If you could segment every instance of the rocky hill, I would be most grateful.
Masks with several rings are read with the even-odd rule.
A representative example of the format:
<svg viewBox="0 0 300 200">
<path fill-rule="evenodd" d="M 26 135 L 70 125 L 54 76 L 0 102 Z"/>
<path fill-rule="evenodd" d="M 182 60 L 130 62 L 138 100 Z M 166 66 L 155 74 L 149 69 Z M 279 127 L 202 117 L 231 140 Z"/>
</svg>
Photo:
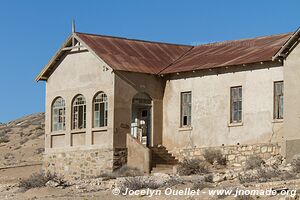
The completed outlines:
<svg viewBox="0 0 300 200">
<path fill-rule="evenodd" d="M 16 166 L 21 165 L 32 164 L 41 162 L 42 158 L 42 154 L 44 150 L 44 113 L 38 113 L 36 114 L 32 114 L 9 122 L 5 124 L 0 124 L 0 168 L 10 166 Z"/>
</svg>

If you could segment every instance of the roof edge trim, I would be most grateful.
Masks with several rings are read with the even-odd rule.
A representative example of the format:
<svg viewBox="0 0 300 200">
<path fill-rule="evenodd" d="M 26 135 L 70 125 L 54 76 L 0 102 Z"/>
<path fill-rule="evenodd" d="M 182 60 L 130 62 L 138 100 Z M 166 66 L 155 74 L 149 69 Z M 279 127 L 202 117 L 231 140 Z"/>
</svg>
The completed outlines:
<svg viewBox="0 0 300 200">
<path fill-rule="evenodd" d="M 300 31 L 300 26 L 293 34 L 285 43 L 279 50 L 272 58 L 273 61 L 282 57 L 282 58 L 286 58 L 289 54 L 290 52 L 289 50 L 293 48 L 295 44 L 297 44 L 298 41 L 299 43 Z"/>
<path fill-rule="evenodd" d="M 47 71 L 63 51 L 63 47 L 64 48 L 71 42 L 73 35 L 74 34 L 70 34 L 66 40 L 56 53 L 54 55 L 44 67 L 38 75 L 36 76 L 35 81 L 46 81 L 48 77 L 44 76 L 45 72 L 47 72 Z"/>
</svg>

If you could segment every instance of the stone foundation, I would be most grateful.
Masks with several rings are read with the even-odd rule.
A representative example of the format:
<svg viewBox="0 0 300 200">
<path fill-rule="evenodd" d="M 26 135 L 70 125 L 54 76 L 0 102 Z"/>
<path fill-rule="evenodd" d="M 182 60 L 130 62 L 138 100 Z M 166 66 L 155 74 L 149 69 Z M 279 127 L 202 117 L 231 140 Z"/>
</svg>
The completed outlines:
<svg viewBox="0 0 300 200">
<path fill-rule="evenodd" d="M 113 170 L 119 169 L 121 167 L 126 164 L 127 164 L 127 148 L 116 148 L 114 149 L 113 162 Z"/>
<path fill-rule="evenodd" d="M 56 153 L 46 153 L 44 156 L 44 170 L 47 171 L 61 175 L 68 179 L 80 179 L 96 177 L 103 173 L 110 172 L 121 167 L 122 165 L 126 164 L 127 158 L 127 148 L 120 148 L 116 149 L 107 149 L 85 150 L 68 151 Z"/>
<path fill-rule="evenodd" d="M 207 150 L 212 149 L 217 150 L 221 150 L 223 155 L 225 156 L 228 163 L 231 164 L 241 164 L 246 161 L 246 159 L 250 156 L 254 155 L 262 157 L 263 159 L 267 159 L 280 153 L 281 147 L 276 143 L 272 143 L 268 144 L 262 144 L 240 145 L 224 146 L 216 147 L 198 148 L 180 149 L 176 149 L 172 151 L 170 151 L 177 159 L 182 160 L 185 158 L 203 158 L 203 153 Z"/>
</svg>

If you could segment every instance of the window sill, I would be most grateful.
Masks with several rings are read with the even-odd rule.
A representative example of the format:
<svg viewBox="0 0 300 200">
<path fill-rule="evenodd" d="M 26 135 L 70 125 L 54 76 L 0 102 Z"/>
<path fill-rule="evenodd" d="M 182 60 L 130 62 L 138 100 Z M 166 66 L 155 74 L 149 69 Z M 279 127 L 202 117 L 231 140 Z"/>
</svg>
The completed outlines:
<svg viewBox="0 0 300 200">
<path fill-rule="evenodd" d="M 190 126 L 186 126 L 188 127 L 181 127 L 180 126 L 179 131 L 190 131 L 194 128 Z"/>
<path fill-rule="evenodd" d="M 272 123 L 283 123 L 284 120 L 282 119 L 273 119 Z"/>
<path fill-rule="evenodd" d="M 100 132 L 105 131 L 107 131 L 107 126 L 103 127 L 92 128 L 93 133 L 95 131 L 102 131 Z"/>
<path fill-rule="evenodd" d="M 230 123 L 229 122 L 228 127 L 236 127 L 243 126 L 243 122 L 238 122 L 240 123 Z"/>
<path fill-rule="evenodd" d="M 86 129 L 77 129 L 75 130 L 71 130 L 71 133 L 85 133 L 86 131 Z"/>
<path fill-rule="evenodd" d="M 66 133 L 66 131 L 58 131 L 54 132 L 50 132 L 50 135 L 65 135 Z"/>
</svg>

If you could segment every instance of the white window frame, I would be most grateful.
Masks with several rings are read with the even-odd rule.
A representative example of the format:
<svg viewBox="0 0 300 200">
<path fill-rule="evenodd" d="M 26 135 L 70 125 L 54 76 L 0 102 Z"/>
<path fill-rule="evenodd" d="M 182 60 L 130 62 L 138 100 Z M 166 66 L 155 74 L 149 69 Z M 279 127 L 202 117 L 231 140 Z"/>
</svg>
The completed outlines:
<svg viewBox="0 0 300 200">
<path fill-rule="evenodd" d="M 76 130 L 85 129 L 86 127 L 86 101 L 84 96 L 82 95 L 78 95 L 73 99 L 72 108 L 72 126 L 72 130 Z"/>
<path fill-rule="evenodd" d="M 192 125 L 192 92 L 190 91 L 186 91 L 188 92 L 181 92 L 180 95 L 180 127 L 191 127 Z"/>
<path fill-rule="evenodd" d="M 283 120 L 284 116 L 283 117 L 284 103 L 284 81 L 275 81 L 274 84 L 274 89 L 273 110 L 273 119 L 276 120 Z M 279 86 L 281 87 L 278 87 Z"/>
<path fill-rule="evenodd" d="M 230 88 L 230 124 L 239 124 L 243 122 L 243 94 L 243 87 L 241 86 L 235 86 Z"/>
<path fill-rule="evenodd" d="M 52 104 L 51 109 L 51 131 L 54 132 L 64 131 L 65 129 L 65 101 L 62 97 L 59 97 L 55 98 Z"/>
<path fill-rule="evenodd" d="M 94 97 L 93 102 L 93 128 L 95 128 L 106 127 L 108 122 L 108 100 L 107 96 L 104 92 L 100 92 Z"/>
</svg>

